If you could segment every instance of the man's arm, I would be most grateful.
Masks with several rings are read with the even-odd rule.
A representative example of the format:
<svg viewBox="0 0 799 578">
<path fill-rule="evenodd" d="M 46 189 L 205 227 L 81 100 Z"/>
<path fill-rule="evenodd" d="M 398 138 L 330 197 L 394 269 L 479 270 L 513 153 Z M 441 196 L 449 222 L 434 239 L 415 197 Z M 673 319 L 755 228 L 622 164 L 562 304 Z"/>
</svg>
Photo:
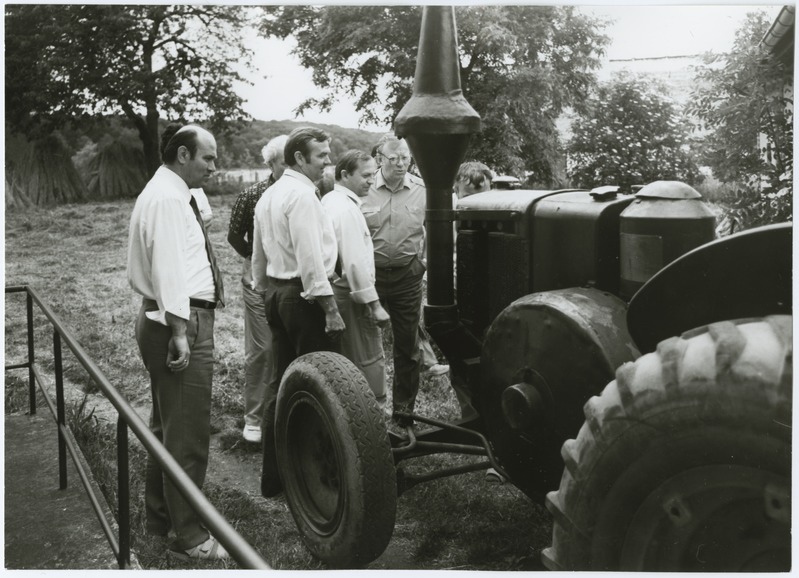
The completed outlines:
<svg viewBox="0 0 799 578">
<path fill-rule="evenodd" d="M 263 233 L 262 229 L 263 225 L 262 221 L 265 215 L 261 214 L 256 210 L 254 217 L 254 231 L 253 248 L 251 268 L 252 280 L 252 288 L 258 291 L 264 291 L 266 288 L 267 277 L 266 273 L 267 259 L 263 246 Z M 255 208 L 258 209 L 258 204 Z"/>
<path fill-rule="evenodd" d="M 227 239 L 229 243 L 239 255 L 245 258 L 251 257 L 246 237 L 248 230 L 248 219 L 253 220 L 253 208 L 247 202 L 247 191 L 243 191 L 237 198 L 231 210 L 231 214 Z"/>
</svg>

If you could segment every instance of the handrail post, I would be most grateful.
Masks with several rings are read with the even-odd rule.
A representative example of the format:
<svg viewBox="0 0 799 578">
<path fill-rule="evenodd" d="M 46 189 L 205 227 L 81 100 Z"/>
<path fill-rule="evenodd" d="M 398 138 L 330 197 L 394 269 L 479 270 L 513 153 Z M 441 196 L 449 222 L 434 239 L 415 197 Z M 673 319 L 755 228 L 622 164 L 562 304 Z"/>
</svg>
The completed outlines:
<svg viewBox="0 0 799 578">
<path fill-rule="evenodd" d="M 29 390 L 29 412 L 31 416 L 36 415 L 36 385 L 34 367 L 34 340 L 33 317 L 33 298 L 30 292 L 26 291 L 27 303 L 27 342 L 28 354 Z"/>
<path fill-rule="evenodd" d="M 66 444 L 64 439 L 65 425 L 65 407 L 63 381 L 63 371 L 61 341 L 61 336 L 56 328 L 53 335 L 56 393 L 58 436 L 59 470 L 59 475 L 60 489 L 67 489 L 67 481 Z"/>
<path fill-rule="evenodd" d="M 118 513 L 119 535 L 119 557 L 118 562 L 121 570 L 130 567 L 130 527 L 129 496 L 130 492 L 129 483 L 128 427 L 120 414 L 117 420 L 117 447 L 118 469 Z"/>
</svg>

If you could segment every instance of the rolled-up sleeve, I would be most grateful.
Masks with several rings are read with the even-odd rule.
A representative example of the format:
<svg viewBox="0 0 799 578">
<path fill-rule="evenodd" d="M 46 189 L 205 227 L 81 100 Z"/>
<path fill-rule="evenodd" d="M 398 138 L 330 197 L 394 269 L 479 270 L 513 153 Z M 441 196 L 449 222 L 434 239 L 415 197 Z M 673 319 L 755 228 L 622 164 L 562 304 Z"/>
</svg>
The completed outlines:
<svg viewBox="0 0 799 578">
<path fill-rule="evenodd" d="M 166 198 L 156 205 L 147 217 L 151 222 L 149 229 L 151 237 L 147 242 L 151 258 L 151 279 L 153 291 L 160 311 L 169 313 L 183 319 L 190 319 L 190 307 L 188 289 L 182 262 L 186 250 L 185 227 L 186 212 L 180 200 L 176 198 Z M 159 322 L 166 324 L 165 319 L 158 318 Z"/>
<path fill-rule="evenodd" d="M 322 224 L 325 217 L 320 202 L 311 194 L 298 194 L 287 204 L 287 213 L 291 242 L 294 246 L 297 263 L 303 287 L 302 297 L 310 300 L 315 297 L 332 295 L 333 293 L 328 277 L 323 257 L 322 236 Z"/>
<path fill-rule="evenodd" d="M 363 217 L 358 209 L 351 211 L 342 211 L 336 221 L 336 226 L 341 228 L 336 231 L 339 244 L 339 253 L 343 272 L 351 291 L 350 295 L 352 300 L 357 303 L 368 303 L 378 300 L 378 295 L 374 285 L 373 270 L 369 262 L 374 260 L 373 254 L 364 243 L 364 228 Z M 350 203 L 347 199 L 345 202 Z"/>
</svg>

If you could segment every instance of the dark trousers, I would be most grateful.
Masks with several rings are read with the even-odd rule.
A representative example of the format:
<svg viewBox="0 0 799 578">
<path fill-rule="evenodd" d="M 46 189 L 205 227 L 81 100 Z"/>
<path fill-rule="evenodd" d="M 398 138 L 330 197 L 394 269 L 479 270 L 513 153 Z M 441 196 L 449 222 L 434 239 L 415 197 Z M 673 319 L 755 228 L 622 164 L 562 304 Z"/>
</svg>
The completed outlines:
<svg viewBox="0 0 799 578">
<path fill-rule="evenodd" d="M 168 343 L 172 334 L 171 328 L 146 318 L 145 311 L 158 310 L 154 301 L 145 300 L 140 310 L 136 325 L 136 337 L 142 358 L 150 376 L 152 397 L 151 430 L 198 488 L 202 488 L 207 470 L 210 436 L 210 414 L 214 343 L 213 338 L 214 310 L 192 308 L 187 326 L 187 334 L 191 355 L 188 367 L 180 372 L 172 372 L 167 366 Z M 210 535 L 198 516 L 154 460 L 148 456 L 145 486 L 146 523 L 149 532 L 166 536 L 171 527 L 176 535 L 173 546 L 178 549 L 188 549 L 205 541 Z"/>
<path fill-rule="evenodd" d="M 390 315 L 394 343 L 393 347 L 394 377 L 392 386 L 394 411 L 413 412 L 420 381 L 420 354 L 418 342 L 418 332 L 421 315 L 422 293 L 422 280 L 425 269 L 420 261 L 414 258 L 407 266 L 392 268 L 376 268 L 376 288 L 382 305 Z"/>
<path fill-rule="evenodd" d="M 340 352 L 339 344 L 325 334 L 325 314 L 318 302 L 311 303 L 300 295 L 303 289 L 300 279 L 282 280 L 270 278 L 264 297 L 267 320 L 272 331 L 272 354 L 276 363 L 277 379 L 269 383 L 271 388 L 278 387 L 289 364 L 299 356 L 316 351 L 329 351 Z M 268 497 L 274 495 L 279 491 L 280 486 L 276 460 L 274 427 L 276 406 L 276 391 L 267 391 L 262 429 L 263 443 L 262 494 Z"/>
</svg>

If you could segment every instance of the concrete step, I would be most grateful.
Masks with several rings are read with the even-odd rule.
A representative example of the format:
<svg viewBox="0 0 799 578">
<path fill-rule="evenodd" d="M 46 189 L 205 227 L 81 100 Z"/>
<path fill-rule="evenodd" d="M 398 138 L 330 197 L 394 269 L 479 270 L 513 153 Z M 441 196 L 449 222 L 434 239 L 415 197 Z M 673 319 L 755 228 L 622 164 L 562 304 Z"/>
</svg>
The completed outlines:
<svg viewBox="0 0 799 578">
<path fill-rule="evenodd" d="M 118 569 L 118 564 L 97 518 L 71 459 L 67 452 L 67 472 L 68 488 L 59 490 L 57 428 L 47 408 L 39 408 L 37 415 L 15 414 L 5 416 L 5 474 L 4 512 L 5 532 L 5 569 Z M 103 497 L 98 491 L 98 498 L 105 505 Z M 108 509 L 105 516 L 111 520 Z M 116 523 L 111 523 L 116 533 Z"/>
</svg>

